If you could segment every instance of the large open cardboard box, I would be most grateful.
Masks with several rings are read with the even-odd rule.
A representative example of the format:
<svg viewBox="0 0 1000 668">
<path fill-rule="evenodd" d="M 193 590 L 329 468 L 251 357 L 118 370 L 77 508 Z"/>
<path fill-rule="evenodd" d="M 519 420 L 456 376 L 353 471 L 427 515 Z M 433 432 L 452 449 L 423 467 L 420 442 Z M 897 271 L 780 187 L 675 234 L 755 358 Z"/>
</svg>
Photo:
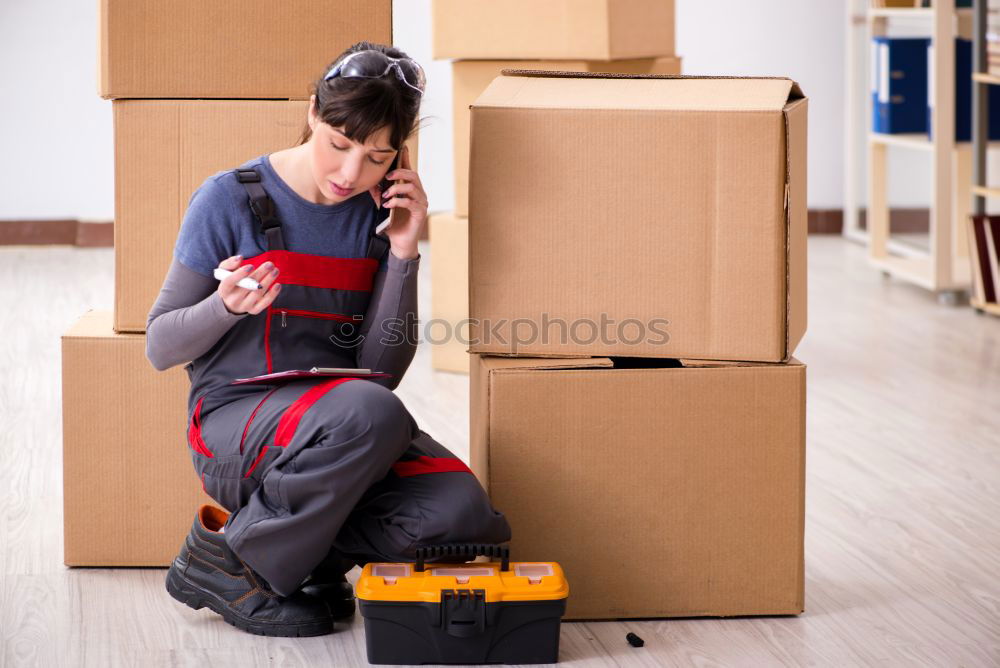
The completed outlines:
<svg viewBox="0 0 1000 668">
<path fill-rule="evenodd" d="M 364 40 L 385 44 L 392 44 L 392 0 L 338 0 L 320 3 L 313 0 L 285 0 L 279 3 L 257 1 L 214 0 L 207 2 L 196 0 L 99 0 L 98 93 L 105 98 L 252 98 L 309 99 L 309 85 L 325 73 L 324 68 L 352 44 Z"/>
<path fill-rule="evenodd" d="M 468 217 L 469 121 L 469 107 L 497 76 L 505 69 L 630 73 L 639 74 L 679 74 L 681 70 L 681 59 L 672 55 L 656 58 L 629 59 L 608 61 L 594 60 L 559 61 L 537 60 L 460 60 L 452 62 L 454 172 L 455 190 L 455 216 Z"/>
<path fill-rule="evenodd" d="M 503 0 L 433 0 L 433 58 L 491 59 L 615 59 L 669 56 L 674 54 L 674 0 L 548 0 Z"/>
<path fill-rule="evenodd" d="M 684 361 L 685 368 L 658 368 L 659 360 L 514 358 L 472 355 L 470 466 L 512 526 L 511 554 L 515 560 L 560 562 L 571 584 L 566 619 L 798 614 L 804 607 L 803 545 L 805 484 L 805 366 L 795 360 L 779 365 Z"/>
<path fill-rule="evenodd" d="M 470 204 L 470 316 L 473 320 L 471 352 L 484 353 L 637 356 L 775 362 L 789 359 L 806 328 L 806 99 L 794 81 L 781 78 L 725 78 L 507 71 L 495 79 L 471 107 Z"/>
<path fill-rule="evenodd" d="M 158 373 L 145 357 L 145 335 L 114 333 L 110 311 L 87 311 L 62 337 L 64 561 L 67 566 L 168 566 L 178 552 L 201 503 L 218 504 L 205 494 L 192 464 L 186 435 L 188 379 L 181 365 Z"/>
</svg>

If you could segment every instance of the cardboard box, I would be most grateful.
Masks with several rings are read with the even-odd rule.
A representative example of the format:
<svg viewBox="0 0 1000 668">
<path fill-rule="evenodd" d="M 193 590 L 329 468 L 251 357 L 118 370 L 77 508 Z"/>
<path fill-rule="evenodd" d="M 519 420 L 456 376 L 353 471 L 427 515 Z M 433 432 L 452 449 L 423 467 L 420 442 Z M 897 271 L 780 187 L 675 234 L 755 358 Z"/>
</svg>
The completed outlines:
<svg viewBox="0 0 1000 668">
<path fill-rule="evenodd" d="M 112 104 L 115 134 L 115 195 L 116 201 L 115 242 L 115 330 L 121 332 L 144 332 L 149 311 L 155 301 L 172 260 L 173 248 L 191 196 L 207 177 L 223 169 L 233 169 L 256 156 L 295 146 L 306 122 L 308 101 L 225 100 L 116 100 Z M 414 164 L 418 158 L 416 134 L 408 143 Z"/>
<path fill-rule="evenodd" d="M 614 59 L 668 56 L 674 54 L 674 0 L 554 0 L 506 0 L 501 3 L 494 0 L 433 0 L 433 58 L 498 59 Z"/>
<path fill-rule="evenodd" d="M 430 338 L 432 367 L 437 370 L 464 373 L 469 373 L 469 355 L 466 351 L 469 339 L 468 316 L 468 221 L 449 212 L 430 215 L 428 222 L 431 246 L 431 317 L 436 323 L 427 329 Z"/>
<path fill-rule="evenodd" d="M 254 98 L 309 99 L 309 85 L 325 73 L 323 69 L 347 48 L 362 39 L 383 44 L 392 44 L 392 0 L 337 0 L 329 2 L 290 0 L 283 3 L 181 0 L 154 2 L 150 0 L 99 0 L 98 93 L 104 98 Z"/>
<path fill-rule="evenodd" d="M 145 358 L 145 335 L 114 333 L 111 312 L 87 311 L 62 337 L 63 400 L 64 563 L 69 566 L 168 566 L 179 550 L 200 504 L 219 505 L 204 493 L 190 458 L 186 436 L 188 378 L 181 366 L 158 373 Z"/>
<path fill-rule="evenodd" d="M 804 610 L 805 366 L 794 360 L 784 365 L 690 362 L 683 368 L 657 368 L 658 360 L 505 358 L 473 355 L 470 382 L 471 416 L 470 466 L 512 526 L 511 558 L 527 561 L 557 561 L 571 583 L 566 619 L 580 619 L 797 614 Z M 641 363 L 637 368 L 614 368 L 624 362 Z"/>
<path fill-rule="evenodd" d="M 117 100 L 113 102 L 115 142 L 115 330 L 121 332 L 144 332 L 148 313 L 158 294 L 172 259 L 174 245 L 191 196 L 207 177 L 221 170 L 234 168 L 255 156 L 294 146 L 306 122 L 308 103 L 303 101 Z"/>
<path fill-rule="evenodd" d="M 470 202 L 470 316 L 473 320 L 471 352 L 484 353 L 636 356 L 777 362 L 789 359 L 806 328 L 806 99 L 793 81 L 781 78 L 711 78 L 512 71 L 495 79 L 471 107 Z"/>
<path fill-rule="evenodd" d="M 679 74 L 681 70 L 681 59 L 672 55 L 659 58 L 630 59 L 610 61 L 580 60 L 573 61 L 475 60 L 453 61 L 453 112 L 455 195 L 455 216 L 468 217 L 469 137 L 469 107 L 503 69 L 516 69 L 653 74 Z"/>
</svg>

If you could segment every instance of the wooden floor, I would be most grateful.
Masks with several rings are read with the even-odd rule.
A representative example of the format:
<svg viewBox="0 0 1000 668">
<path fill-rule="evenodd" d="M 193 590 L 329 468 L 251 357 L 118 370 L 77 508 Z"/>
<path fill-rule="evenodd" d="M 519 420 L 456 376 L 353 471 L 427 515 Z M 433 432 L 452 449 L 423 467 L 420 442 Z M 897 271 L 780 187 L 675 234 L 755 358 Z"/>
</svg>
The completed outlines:
<svg viewBox="0 0 1000 668">
<path fill-rule="evenodd" d="M 921 290 L 885 278 L 867 266 L 862 249 L 834 237 L 810 238 L 810 329 L 796 356 L 809 365 L 806 557 L 806 613 L 794 618 L 695 619 L 562 624 L 561 663 L 574 666 L 998 666 L 1000 656 L 1000 319 L 975 315 L 971 309 L 942 306 Z M 206 610 L 195 612 L 171 600 L 163 588 L 163 569 L 66 569 L 62 563 L 60 335 L 85 309 L 112 307 L 113 253 L 107 249 L 0 247 L 0 292 L 3 296 L 2 332 L 9 342 L 0 348 L 0 637 L 3 666 L 264 666 L 366 666 L 362 620 L 331 636 L 301 640 L 260 638 L 240 632 Z M 428 350 L 423 345 L 398 391 L 422 427 L 465 458 L 467 454 L 467 377 L 430 371 Z M 427 318 L 430 249 L 422 248 L 421 316 Z M 631 648 L 624 639 L 629 630 L 646 639 L 645 648 Z"/>
</svg>

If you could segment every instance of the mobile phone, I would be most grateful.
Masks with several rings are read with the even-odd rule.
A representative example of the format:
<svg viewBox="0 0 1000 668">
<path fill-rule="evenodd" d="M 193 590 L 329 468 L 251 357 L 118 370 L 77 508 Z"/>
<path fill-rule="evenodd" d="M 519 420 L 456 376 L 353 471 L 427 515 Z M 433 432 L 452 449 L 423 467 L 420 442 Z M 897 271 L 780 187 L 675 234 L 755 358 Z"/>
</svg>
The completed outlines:
<svg viewBox="0 0 1000 668">
<path fill-rule="evenodd" d="M 391 215 L 392 209 L 386 209 L 380 205 L 380 211 L 379 215 L 380 221 L 376 226 L 375 233 L 380 235 L 391 222 Z M 381 197 L 384 192 L 393 185 L 394 181 L 383 177 L 379 184 L 379 194 L 380 202 L 383 201 Z M 402 150 L 399 150 L 385 174 L 389 174 L 397 168 Z"/>
<path fill-rule="evenodd" d="M 394 181 L 386 178 L 383 178 L 379 185 L 380 191 L 380 195 L 393 185 Z M 388 174 L 397 169 L 398 164 L 402 149 L 400 149 L 394 158 L 389 168 L 385 173 Z"/>
</svg>

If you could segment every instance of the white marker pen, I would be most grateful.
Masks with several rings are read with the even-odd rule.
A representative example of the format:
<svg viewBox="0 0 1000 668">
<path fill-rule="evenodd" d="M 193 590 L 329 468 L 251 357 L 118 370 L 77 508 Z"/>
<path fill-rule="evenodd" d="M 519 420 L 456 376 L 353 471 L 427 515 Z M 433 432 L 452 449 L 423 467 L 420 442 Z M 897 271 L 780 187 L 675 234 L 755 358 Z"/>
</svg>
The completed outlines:
<svg viewBox="0 0 1000 668">
<path fill-rule="evenodd" d="M 261 288 L 261 285 L 248 276 L 238 280 L 237 285 L 249 290 L 257 290 Z M 234 272 L 221 268 L 214 268 L 214 277 L 218 280 L 223 280 Z"/>
</svg>

